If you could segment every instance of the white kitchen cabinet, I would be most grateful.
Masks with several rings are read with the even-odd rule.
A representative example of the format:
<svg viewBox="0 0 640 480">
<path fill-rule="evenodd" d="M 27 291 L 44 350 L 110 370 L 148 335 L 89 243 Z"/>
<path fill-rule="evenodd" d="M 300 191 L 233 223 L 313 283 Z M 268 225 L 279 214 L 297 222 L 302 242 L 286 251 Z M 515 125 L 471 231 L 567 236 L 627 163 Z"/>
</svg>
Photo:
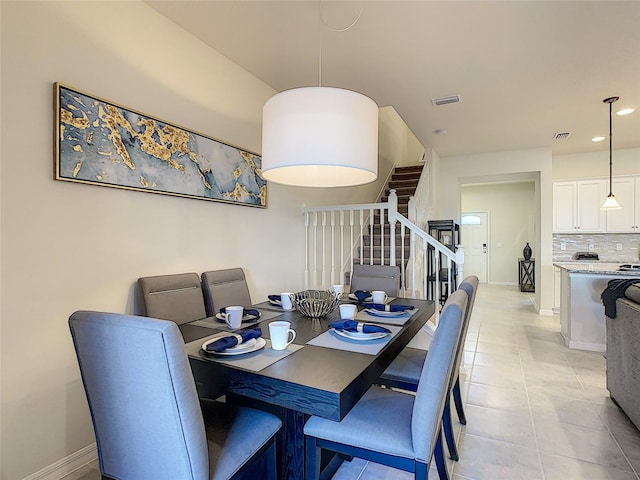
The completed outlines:
<svg viewBox="0 0 640 480">
<path fill-rule="evenodd" d="M 561 233 L 600 233 L 606 231 L 606 217 L 605 212 L 599 209 L 606 196 L 606 179 L 591 179 L 589 180 L 565 181 L 553 182 L 553 193 L 554 213 L 553 218 L 554 232 Z"/>
<path fill-rule="evenodd" d="M 612 190 L 618 201 L 623 208 L 619 210 L 606 211 L 606 224 L 607 232 L 618 233 L 640 233 L 640 177 L 623 177 L 621 178 L 614 178 L 612 184 Z"/>
</svg>

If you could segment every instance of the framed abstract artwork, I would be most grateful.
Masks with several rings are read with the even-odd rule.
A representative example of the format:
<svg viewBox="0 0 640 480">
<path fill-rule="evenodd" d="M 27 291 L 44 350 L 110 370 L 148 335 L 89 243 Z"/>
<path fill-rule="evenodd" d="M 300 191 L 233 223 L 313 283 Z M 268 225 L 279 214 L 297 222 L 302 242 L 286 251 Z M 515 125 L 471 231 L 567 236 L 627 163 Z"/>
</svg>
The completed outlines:
<svg viewBox="0 0 640 480">
<path fill-rule="evenodd" d="M 256 154 L 122 106 L 55 82 L 54 86 L 55 114 L 55 179 L 59 180 L 119 188 L 265 208 L 267 204 L 267 183 L 261 174 L 261 158 Z"/>
</svg>

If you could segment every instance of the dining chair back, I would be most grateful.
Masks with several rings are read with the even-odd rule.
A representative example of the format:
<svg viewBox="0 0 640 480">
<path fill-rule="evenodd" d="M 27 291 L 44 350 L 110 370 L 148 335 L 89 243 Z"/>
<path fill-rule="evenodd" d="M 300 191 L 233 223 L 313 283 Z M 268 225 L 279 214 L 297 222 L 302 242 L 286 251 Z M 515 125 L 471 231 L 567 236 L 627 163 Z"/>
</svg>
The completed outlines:
<svg viewBox="0 0 640 480">
<path fill-rule="evenodd" d="M 275 478 L 275 433 L 280 429 L 281 421 L 273 415 L 249 409 L 235 409 L 219 402 L 208 402 L 201 408 L 179 329 L 174 322 L 152 318 L 101 312 L 79 311 L 70 316 L 69 323 L 95 433 L 100 471 L 105 478 L 135 480 L 162 479 L 203 480 L 232 478 L 250 468 L 256 468 L 255 459 L 264 454 L 271 472 L 270 478 Z"/>
<path fill-rule="evenodd" d="M 424 364 L 429 352 L 425 350 L 410 348 L 405 348 L 382 374 L 377 383 L 389 387 L 393 387 L 415 392 L 419 387 L 420 379 Z M 449 390 L 452 394 L 457 414 L 461 424 L 466 425 L 466 417 L 461 396 L 459 372 L 467 333 L 479 281 L 477 276 L 473 275 L 465 278 L 460 285 L 458 290 L 466 293 L 468 301 L 464 313 L 462 331 L 456 350 L 454 361 L 454 365 L 449 383 Z M 447 395 L 443 417 L 443 427 L 448 448 L 451 458 L 457 461 L 459 456 L 454 436 L 450 410 L 450 395 Z M 440 328 L 442 317 L 437 327 Z"/>
<path fill-rule="evenodd" d="M 304 429 L 306 445 L 306 479 L 319 479 L 321 458 L 322 449 L 371 461 L 414 473 L 415 479 L 427 479 L 431 460 L 435 457 L 439 478 L 443 480 L 448 479 L 448 470 L 444 458 L 441 436 L 443 411 L 458 342 L 462 332 L 463 318 L 468 296 L 462 291 L 457 291 L 449 297 L 441 314 L 441 322 L 434 335 L 429 354 L 422 370 L 419 386 L 415 396 L 397 391 L 374 386 L 358 401 L 341 422 L 336 422 L 313 415 L 306 423 Z"/>
<path fill-rule="evenodd" d="M 420 376 L 412 418 L 412 438 L 417 459 L 424 462 L 428 462 L 435 449 L 436 442 L 441 441 L 440 433 L 445 404 L 449 395 L 449 384 L 455 363 L 456 349 L 461 340 L 465 313 L 468 302 L 467 294 L 458 290 L 448 298 L 440 318 L 442 322 L 436 331 L 426 360 Z M 438 336 L 438 331 L 441 327 L 443 331 Z"/>
<path fill-rule="evenodd" d="M 206 318 L 206 314 L 200 279 L 197 273 L 182 273 L 138 278 L 138 282 L 145 316 L 172 321 L 178 325 Z"/>
<path fill-rule="evenodd" d="M 201 277 L 207 315 L 214 316 L 222 308 L 232 305 L 237 305 L 245 307 L 250 307 L 252 303 L 244 272 L 242 268 L 233 268 L 213 271 L 209 271 L 202 273 Z"/>
<path fill-rule="evenodd" d="M 400 289 L 400 270 L 399 266 L 354 264 L 351 274 L 350 292 L 382 290 L 386 292 L 389 296 L 394 297 L 398 296 Z"/>
</svg>

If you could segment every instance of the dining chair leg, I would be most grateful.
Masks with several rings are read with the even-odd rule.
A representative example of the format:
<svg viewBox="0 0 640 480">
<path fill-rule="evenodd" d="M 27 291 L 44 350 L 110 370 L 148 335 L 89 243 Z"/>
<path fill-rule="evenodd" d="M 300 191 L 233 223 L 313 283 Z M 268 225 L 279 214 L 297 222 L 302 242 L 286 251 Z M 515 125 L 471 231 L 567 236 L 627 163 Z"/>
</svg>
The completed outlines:
<svg viewBox="0 0 640 480">
<path fill-rule="evenodd" d="M 317 446 L 315 438 L 306 436 L 305 441 L 305 472 L 304 476 L 305 480 L 318 480 L 320 475 L 321 449 Z"/>
<path fill-rule="evenodd" d="M 449 480 L 449 476 L 444 454 L 442 440 L 441 429 L 437 435 L 436 443 L 434 451 L 434 455 L 439 478 L 441 480 Z"/>
<path fill-rule="evenodd" d="M 461 424 L 465 425 L 467 423 L 462 401 L 461 395 L 460 384 L 460 380 L 458 376 L 452 390 L 453 392 L 454 401 L 458 417 Z"/>
<path fill-rule="evenodd" d="M 270 447 L 264 452 L 267 472 L 267 480 L 277 480 L 276 450 L 275 440 L 271 442 Z"/>
<path fill-rule="evenodd" d="M 450 395 L 447 395 L 445 402 L 442 421 L 445 438 L 450 455 L 450 456 L 454 461 L 458 461 L 459 459 L 452 423 L 450 405 Z"/>
</svg>

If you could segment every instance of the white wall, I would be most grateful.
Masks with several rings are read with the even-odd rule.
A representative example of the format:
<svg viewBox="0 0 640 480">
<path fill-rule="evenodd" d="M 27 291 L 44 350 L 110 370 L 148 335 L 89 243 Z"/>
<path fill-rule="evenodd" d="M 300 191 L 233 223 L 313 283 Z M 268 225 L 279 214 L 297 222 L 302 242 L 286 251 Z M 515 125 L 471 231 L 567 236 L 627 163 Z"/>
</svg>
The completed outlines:
<svg viewBox="0 0 640 480">
<path fill-rule="evenodd" d="M 253 300 L 260 301 L 269 293 L 302 288 L 304 268 L 304 231 L 300 209 L 302 205 L 373 202 L 385 178 L 363 187 L 313 190 L 269 185 L 268 209 L 262 209 L 63 182 L 53 180 L 53 82 L 57 81 L 123 105 L 253 151 L 260 152 L 262 105 L 275 91 L 139 2 L 0 2 L 2 63 L 1 103 L 1 286 L 0 348 L 1 356 L 1 480 L 19 480 L 95 442 L 67 323 L 69 315 L 79 309 L 135 313 L 134 287 L 137 277 L 242 266 L 245 270 Z M 229 236 L 226 226 L 237 228 Z"/>
<path fill-rule="evenodd" d="M 526 182 L 489 184 L 462 186 L 461 193 L 461 204 L 462 212 L 489 212 L 489 270 L 488 283 L 518 285 L 518 258 L 522 258 L 524 247 L 528 241 L 532 249 L 536 249 L 535 226 L 535 217 L 537 213 L 535 198 L 535 186 L 533 181 Z"/>
<path fill-rule="evenodd" d="M 574 178 L 593 177 L 609 177 L 609 150 L 606 151 L 587 153 L 564 155 L 557 155 L 553 157 L 553 168 L 552 172 L 554 180 Z M 630 149 L 614 150 L 612 156 L 613 170 L 613 176 L 636 174 L 640 174 L 640 148 Z"/>
<path fill-rule="evenodd" d="M 459 219 L 461 211 L 461 185 L 506 181 L 531 180 L 535 185 L 535 201 L 533 207 L 537 213 L 534 220 L 535 236 L 535 247 L 532 255 L 536 258 L 536 308 L 543 314 L 552 314 L 553 298 L 552 233 L 552 158 L 550 149 L 541 148 L 528 150 L 499 152 L 441 158 L 439 184 L 447 187 L 440 189 L 439 201 L 441 218 Z"/>
</svg>

